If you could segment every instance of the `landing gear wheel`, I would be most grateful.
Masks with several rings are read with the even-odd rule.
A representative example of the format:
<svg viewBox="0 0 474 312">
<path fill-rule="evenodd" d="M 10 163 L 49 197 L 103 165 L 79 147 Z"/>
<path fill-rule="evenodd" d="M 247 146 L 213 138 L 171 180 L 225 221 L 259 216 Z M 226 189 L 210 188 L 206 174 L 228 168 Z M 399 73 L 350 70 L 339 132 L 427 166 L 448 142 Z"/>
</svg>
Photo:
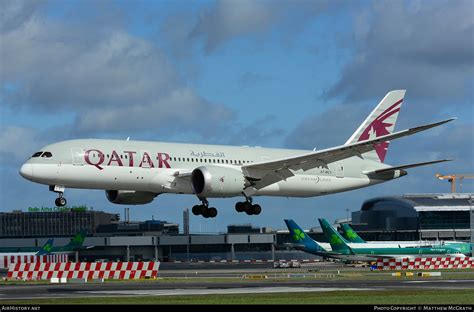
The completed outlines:
<svg viewBox="0 0 474 312">
<path fill-rule="evenodd" d="M 252 208 L 252 206 L 251 202 L 247 201 L 248 202 L 243 202 L 243 211 L 248 212 L 246 213 L 251 212 Z"/>
<path fill-rule="evenodd" d="M 213 207 L 212 207 L 208 209 L 208 213 L 209 217 L 213 218 L 217 216 L 217 209 Z"/>
<path fill-rule="evenodd" d="M 252 198 L 248 197 L 246 197 L 246 201 L 244 202 L 238 202 L 235 204 L 235 208 L 237 212 L 244 212 L 248 215 L 258 215 L 260 214 L 262 210 L 261 206 L 257 204 L 253 205 L 252 202 Z"/>
<path fill-rule="evenodd" d="M 66 206 L 67 202 L 65 198 L 64 197 L 60 197 L 56 199 L 55 202 L 56 206 L 61 207 Z"/>
<path fill-rule="evenodd" d="M 217 209 L 213 207 L 209 208 L 209 203 L 205 198 L 201 198 L 199 199 L 203 202 L 202 203 L 201 205 L 196 205 L 192 207 L 192 213 L 195 215 L 201 215 L 205 218 L 213 218 L 217 216 Z"/>
<path fill-rule="evenodd" d="M 196 205 L 192 207 L 192 213 L 195 215 L 200 215 L 201 213 L 201 207 L 200 205 Z"/>
<path fill-rule="evenodd" d="M 244 203 L 242 202 L 237 202 L 235 205 L 235 210 L 238 212 L 243 212 L 244 210 Z"/>
<path fill-rule="evenodd" d="M 251 210 L 253 215 L 259 215 L 261 213 L 262 209 L 260 205 L 256 204 L 254 206 L 253 204 Z"/>
</svg>

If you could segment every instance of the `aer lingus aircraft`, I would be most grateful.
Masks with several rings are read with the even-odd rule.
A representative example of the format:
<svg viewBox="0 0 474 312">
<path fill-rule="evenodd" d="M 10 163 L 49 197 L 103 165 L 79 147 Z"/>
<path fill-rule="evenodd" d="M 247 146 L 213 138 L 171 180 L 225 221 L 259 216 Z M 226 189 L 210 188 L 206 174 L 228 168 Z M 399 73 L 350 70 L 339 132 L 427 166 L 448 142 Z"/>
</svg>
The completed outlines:
<svg viewBox="0 0 474 312">
<path fill-rule="evenodd" d="M 52 239 L 48 239 L 44 245 L 40 247 L 0 247 L 0 256 L 19 255 L 26 256 L 44 254 L 49 253 L 53 245 L 54 239 L 50 238 Z"/>
<path fill-rule="evenodd" d="M 463 257 L 465 256 L 464 252 L 470 252 L 470 243 L 459 243 L 455 245 L 439 245 L 412 247 L 409 246 L 405 247 L 400 246 L 396 247 L 390 247 L 382 246 L 377 243 L 359 243 L 351 244 L 336 230 L 324 219 L 318 219 L 324 234 L 331 245 L 332 253 L 337 253 L 348 256 L 354 260 L 369 260 L 382 257 L 389 258 L 395 258 L 406 257 L 410 258 L 414 257 L 433 256 L 448 256 Z"/>
<path fill-rule="evenodd" d="M 54 239 L 50 239 L 41 247 L 0 247 L 0 256 L 9 255 L 44 255 L 54 253 L 70 253 L 79 250 L 83 250 L 93 248 L 94 246 L 83 246 L 86 234 L 86 230 L 82 230 L 72 237 L 69 243 L 63 246 L 53 246 Z"/>
<path fill-rule="evenodd" d="M 342 235 L 349 243 L 356 244 L 378 244 L 375 246 L 384 247 L 427 247 L 435 245 L 436 246 L 442 246 L 444 245 L 456 248 L 457 249 L 464 254 L 467 255 L 472 253 L 472 248 L 473 244 L 460 241 L 395 241 L 376 241 L 368 242 L 361 238 L 357 232 L 353 230 L 349 224 L 341 224 L 342 231 L 343 231 Z"/>
<path fill-rule="evenodd" d="M 55 246 L 48 249 L 43 249 L 39 251 L 38 255 L 41 255 L 55 253 L 71 253 L 75 251 L 90 249 L 94 247 L 95 246 L 84 246 L 83 244 L 86 236 L 86 232 L 85 230 L 81 230 L 81 231 L 72 237 L 69 243 L 63 246 Z"/>
<path fill-rule="evenodd" d="M 323 231 L 330 244 L 316 241 L 310 237 L 291 219 L 284 219 L 289 231 L 292 243 L 286 245 L 292 248 L 323 257 L 354 261 L 371 261 L 379 257 L 390 258 L 408 258 L 428 256 L 452 256 L 463 257 L 470 252 L 470 244 L 461 242 L 451 245 L 446 245 L 442 244 L 425 246 L 405 246 L 395 245 L 389 242 L 375 242 L 371 243 L 365 242 L 352 243 L 346 240 L 324 219 L 319 219 Z"/>
<path fill-rule="evenodd" d="M 65 188 L 99 189 L 105 190 L 107 199 L 114 204 L 149 204 L 157 195 L 165 193 L 184 194 L 195 194 L 203 204 L 192 207 L 193 214 L 207 217 L 216 217 L 217 209 L 209 206 L 208 198 L 242 197 L 246 200 L 235 204 L 237 212 L 245 212 L 249 215 L 258 215 L 261 211 L 260 205 L 251 203 L 254 196 L 311 197 L 352 190 L 377 184 L 401 177 L 408 173 L 403 169 L 448 161 L 444 159 L 414 164 L 391 166 L 384 163 L 389 141 L 414 134 L 450 122 L 454 118 L 422 126 L 394 132 L 395 125 L 406 90 L 396 90 L 388 93 L 347 141 L 344 145 L 321 150 L 298 150 L 242 147 L 119 140 L 87 139 L 63 141 L 46 146 L 34 154 L 21 166 L 20 173 L 25 179 L 50 186 L 50 190 L 59 194 L 55 202 L 58 207 L 66 205 L 64 194 Z"/>
</svg>

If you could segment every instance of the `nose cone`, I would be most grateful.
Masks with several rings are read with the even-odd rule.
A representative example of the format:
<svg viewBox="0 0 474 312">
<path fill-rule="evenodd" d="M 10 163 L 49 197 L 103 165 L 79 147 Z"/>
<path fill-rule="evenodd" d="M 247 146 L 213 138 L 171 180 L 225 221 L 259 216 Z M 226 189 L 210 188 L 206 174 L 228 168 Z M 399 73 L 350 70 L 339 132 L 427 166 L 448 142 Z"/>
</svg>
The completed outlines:
<svg viewBox="0 0 474 312">
<path fill-rule="evenodd" d="M 33 178 L 33 166 L 30 164 L 23 164 L 20 169 L 20 175 L 24 178 L 30 180 Z"/>
</svg>

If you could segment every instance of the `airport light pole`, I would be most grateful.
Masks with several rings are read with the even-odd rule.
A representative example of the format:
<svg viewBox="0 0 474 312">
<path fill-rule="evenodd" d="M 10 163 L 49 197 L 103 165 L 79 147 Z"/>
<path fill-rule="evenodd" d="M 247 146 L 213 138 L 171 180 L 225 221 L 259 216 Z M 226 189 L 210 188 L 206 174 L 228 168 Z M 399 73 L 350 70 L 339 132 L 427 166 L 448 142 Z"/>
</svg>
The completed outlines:
<svg viewBox="0 0 474 312">
<path fill-rule="evenodd" d="M 469 196 L 470 214 L 470 232 L 471 240 L 470 238 L 471 244 L 471 249 L 472 247 L 472 243 L 474 243 L 474 218 L 473 201 L 473 196 L 471 193 Z M 472 253 L 472 250 L 471 251 Z"/>
<path fill-rule="evenodd" d="M 235 254 L 234 245 L 232 242 L 231 247 L 231 260 L 234 261 L 235 259 Z"/>
</svg>

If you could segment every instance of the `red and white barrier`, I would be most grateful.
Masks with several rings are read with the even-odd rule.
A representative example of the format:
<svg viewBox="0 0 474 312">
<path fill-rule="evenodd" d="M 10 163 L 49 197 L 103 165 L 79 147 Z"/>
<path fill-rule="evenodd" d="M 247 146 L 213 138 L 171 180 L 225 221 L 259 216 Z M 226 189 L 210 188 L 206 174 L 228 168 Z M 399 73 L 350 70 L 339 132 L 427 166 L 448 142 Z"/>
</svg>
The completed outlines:
<svg viewBox="0 0 474 312">
<path fill-rule="evenodd" d="M 442 269 L 459 269 L 474 268 L 474 257 L 428 257 L 426 258 L 416 258 L 412 259 L 406 258 L 379 258 L 377 261 L 377 270 L 410 270 L 419 269 L 423 270 Z"/>
<path fill-rule="evenodd" d="M 62 253 L 63 254 L 58 254 L 40 255 L 42 256 L 34 255 L 15 254 L 3 255 L 0 256 L 0 268 L 5 268 L 3 269 L 9 268 L 10 264 L 23 263 L 39 263 L 54 262 L 59 263 L 68 262 L 68 254 Z"/>
<path fill-rule="evenodd" d="M 97 263 L 85 262 L 80 262 L 74 263 L 70 262 L 68 263 L 18 263 L 10 265 L 7 278 L 11 279 L 32 280 L 48 280 L 52 278 L 83 279 L 129 279 L 152 278 L 157 277 L 160 262 L 101 262 Z"/>
</svg>

